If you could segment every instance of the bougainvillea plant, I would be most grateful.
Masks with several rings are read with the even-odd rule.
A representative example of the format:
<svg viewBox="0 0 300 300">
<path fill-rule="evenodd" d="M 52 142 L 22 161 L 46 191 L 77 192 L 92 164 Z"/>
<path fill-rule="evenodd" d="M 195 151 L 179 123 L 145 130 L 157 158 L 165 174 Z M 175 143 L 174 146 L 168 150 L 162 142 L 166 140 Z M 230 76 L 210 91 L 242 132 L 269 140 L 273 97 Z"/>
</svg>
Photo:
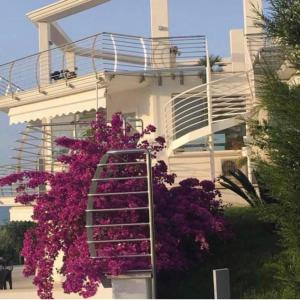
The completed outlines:
<svg viewBox="0 0 300 300">
<path fill-rule="evenodd" d="M 80 140 L 63 137 L 56 139 L 57 145 L 68 148 L 69 152 L 59 157 L 57 161 L 68 166 L 64 171 L 53 173 L 30 171 L 12 174 L 0 180 L 0 186 L 19 184 L 16 202 L 33 205 L 33 218 L 37 226 L 26 233 L 22 253 L 25 259 L 24 272 L 25 276 L 34 275 L 34 283 L 38 288 L 38 295 L 42 298 L 52 298 L 54 262 L 60 252 L 63 252 L 63 264 L 59 272 L 64 276 L 63 287 L 66 293 L 78 293 L 84 297 L 94 296 L 105 272 L 115 275 L 125 273 L 129 270 L 150 267 L 148 258 L 137 258 L 128 259 L 113 257 L 109 259 L 91 259 L 88 249 L 86 227 L 86 211 L 89 188 L 98 163 L 106 152 L 113 149 L 145 148 L 151 152 L 153 159 L 153 176 L 154 214 L 156 233 L 156 242 L 157 270 L 183 270 L 187 268 L 209 248 L 208 239 L 212 234 L 222 238 L 227 235 L 223 216 L 220 195 L 213 182 L 206 180 L 200 181 L 192 178 L 181 181 L 178 186 L 173 186 L 175 175 L 169 174 L 165 163 L 156 159 L 158 153 L 165 148 L 165 140 L 161 136 L 149 141 L 156 127 L 150 125 L 140 133 L 130 133 L 128 128 L 124 130 L 122 116 L 118 113 L 113 116 L 112 122 L 108 125 L 104 115 L 98 113 L 95 121 L 91 122 L 91 128 L 88 135 Z M 107 243 L 98 249 L 96 254 L 110 256 L 149 252 L 149 242 L 145 240 L 138 242 Z M 96 239 L 148 238 L 148 231 L 141 227 L 127 226 L 116 228 L 97 228 L 93 234 Z M 96 197 L 94 208 L 136 207 L 145 205 L 145 195 L 121 195 L 108 197 Z M 143 222 L 147 221 L 147 213 L 133 210 L 128 213 L 96 214 L 93 221 L 101 224 L 127 223 Z M 139 179 L 99 182 L 97 192 L 136 191 L 144 189 L 146 184 Z M 129 176 L 138 172 L 143 175 L 144 169 L 122 166 L 108 168 L 105 172 L 111 176 Z M 47 185 L 47 189 L 43 189 L 40 193 L 28 193 L 27 190 Z M 130 156 L 130 160 L 135 161 L 141 157 Z"/>
</svg>

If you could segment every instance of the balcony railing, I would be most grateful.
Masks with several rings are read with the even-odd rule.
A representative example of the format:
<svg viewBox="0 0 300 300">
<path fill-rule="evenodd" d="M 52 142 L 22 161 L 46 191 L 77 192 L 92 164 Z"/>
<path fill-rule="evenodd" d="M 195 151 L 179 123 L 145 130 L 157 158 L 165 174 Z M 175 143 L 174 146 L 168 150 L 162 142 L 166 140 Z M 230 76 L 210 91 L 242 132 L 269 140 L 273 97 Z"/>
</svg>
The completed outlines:
<svg viewBox="0 0 300 300">
<path fill-rule="evenodd" d="M 45 87 L 53 83 L 66 81 L 69 82 L 73 79 L 82 77 L 90 74 L 98 76 L 102 72 L 109 72 L 121 74 L 147 74 L 165 72 L 175 72 L 190 71 L 200 68 L 202 59 L 206 56 L 206 40 L 204 36 L 189 36 L 162 38 L 148 38 L 111 33 L 102 33 L 82 39 L 73 43 L 67 44 L 14 61 L 0 66 L 0 96 L 12 96 L 16 99 L 19 92 L 37 89 L 42 92 Z"/>
<path fill-rule="evenodd" d="M 34 124 L 28 124 L 26 128 L 20 133 L 19 137 L 16 141 L 16 145 L 12 150 L 13 154 L 11 158 L 11 163 L 6 165 L 0 165 L 0 179 L 10 174 L 28 171 L 45 171 L 54 173 L 59 171 L 66 170 L 67 166 L 57 160 L 60 155 L 69 153 L 69 149 L 57 145 L 55 141 L 58 138 L 64 136 L 71 138 L 80 139 L 86 136 L 88 128 L 90 128 L 90 121 L 96 116 L 91 113 L 86 119 L 72 122 L 58 122 L 46 124 L 42 124 L 38 123 Z M 129 117 L 124 117 L 124 132 L 127 134 L 144 131 L 143 120 Z M 0 187 L 0 197 L 12 197 L 16 195 L 16 189 L 17 185 Z M 127 132 L 128 128 L 130 128 L 130 132 Z M 33 190 L 28 192 L 33 192 L 37 190 Z"/>
<path fill-rule="evenodd" d="M 56 146 L 55 139 L 62 136 L 74 137 L 79 138 L 89 126 L 89 122 L 84 122 L 63 122 L 51 124 L 28 124 L 24 131 L 20 132 L 20 137 L 16 142 L 16 146 L 12 149 L 13 155 L 11 158 L 11 164 L 0 166 L 0 178 L 10 174 L 28 171 L 46 171 L 51 172 L 60 171 L 66 168 L 63 164 L 57 161 L 57 157 L 61 154 L 68 153 L 67 149 L 62 147 Z M 14 186 L 8 186 L 0 187 L 0 197 L 12 197 L 16 195 L 16 188 L 18 184 Z M 36 192 L 37 189 L 26 192 Z"/>
</svg>

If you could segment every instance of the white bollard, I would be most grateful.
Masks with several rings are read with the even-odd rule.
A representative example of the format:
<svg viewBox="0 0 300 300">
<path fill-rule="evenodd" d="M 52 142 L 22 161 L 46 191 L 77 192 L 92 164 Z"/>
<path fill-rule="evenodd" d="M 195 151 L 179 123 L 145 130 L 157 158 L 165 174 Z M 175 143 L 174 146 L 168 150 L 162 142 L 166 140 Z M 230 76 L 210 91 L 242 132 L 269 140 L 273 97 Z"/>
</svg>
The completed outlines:
<svg viewBox="0 0 300 300">
<path fill-rule="evenodd" d="M 213 275 L 214 293 L 214 299 L 230 299 L 230 280 L 229 269 L 227 268 L 223 269 L 219 269 L 213 270 Z"/>
<path fill-rule="evenodd" d="M 150 273 L 132 273 L 134 274 L 115 276 L 111 276 L 112 286 L 112 291 L 113 299 L 152 299 L 151 284 L 152 279 Z"/>
</svg>

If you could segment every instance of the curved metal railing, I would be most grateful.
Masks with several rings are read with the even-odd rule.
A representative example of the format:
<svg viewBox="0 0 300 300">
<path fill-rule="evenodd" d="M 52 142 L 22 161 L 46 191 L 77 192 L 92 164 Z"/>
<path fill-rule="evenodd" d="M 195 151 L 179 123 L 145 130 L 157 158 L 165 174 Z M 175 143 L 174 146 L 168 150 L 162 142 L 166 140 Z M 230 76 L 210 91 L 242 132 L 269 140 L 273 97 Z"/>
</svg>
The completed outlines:
<svg viewBox="0 0 300 300">
<path fill-rule="evenodd" d="M 49 50 L 25 57 L 6 64 L 0 65 L 0 96 L 10 96 L 15 99 L 20 100 L 18 94 L 23 91 L 29 91 L 37 88 L 41 93 L 45 93 L 45 88 L 51 84 L 56 83 L 66 83 L 61 86 L 73 86 L 69 83 L 81 77 L 89 75 L 96 77 L 103 72 L 109 72 L 123 74 L 131 74 L 152 72 L 159 73 L 166 71 L 173 72 L 191 71 L 200 67 L 201 61 L 205 56 L 206 48 L 206 41 L 204 36 L 189 36 L 162 38 L 151 38 L 113 33 L 101 33 L 77 41 L 72 43 L 53 48 Z M 83 79 L 81 83 L 83 87 L 86 83 Z"/>
<path fill-rule="evenodd" d="M 38 171 L 57 172 L 66 169 L 65 165 L 57 161 L 58 156 L 68 153 L 68 149 L 63 147 L 57 146 L 55 143 L 56 138 L 64 136 L 72 138 L 80 138 L 84 137 L 86 131 L 90 125 L 90 119 L 95 117 L 94 116 L 93 112 L 86 121 L 58 122 L 46 124 L 34 123 L 28 124 L 24 130 L 18 134 L 20 136 L 16 141 L 16 145 L 12 150 L 13 154 L 11 158 L 11 163 L 6 165 L 0 165 L 0 178 L 4 177 L 10 174 L 25 171 Z M 143 130 L 144 126 L 142 120 L 140 119 L 129 117 L 124 117 L 124 133 L 128 134 Z M 11 197 L 16 195 L 16 188 L 13 186 L 0 187 L 0 197 Z M 128 133 L 128 126 L 132 130 Z"/>
<path fill-rule="evenodd" d="M 221 78 L 213 80 L 208 84 L 204 84 L 200 85 L 176 95 L 166 104 L 165 109 L 166 138 L 169 147 L 176 140 L 186 138 L 186 143 L 195 140 L 190 133 L 197 132 L 196 138 L 210 134 L 209 129 L 209 121 L 210 119 L 208 106 L 209 97 L 211 100 L 212 125 L 219 124 L 218 128 L 221 128 L 221 122 L 225 120 L 237 118 L 246 114 L 252 106 L 251 85 L 249 79 L 248 73 L 244 72 L 242 73 L 224 74 L 220 74 Z M 208 98 L 208 90 L 210 94 Z"/>
<path fill-rule="evenodd" d="M 150 259 L 147 263 L 150 268 L 146 270 L 142 269 L 129 270 L 134 273 L 141 272 L 151 274 L 152 282 L 152 299 L 156 298 L 156 271 L 155 248 L 154 211 L 153 195 L 152 162 L 151 153 L 145 149 L 126 149 L 124 150 L 112 150 L 107 152 L 102 158 L 98 165 L 91 183 L 88 198 L 86 213 L 86 222 L 88 245 L 91 258 L 105 262 L 109 259 L 113 259 L 130 260 L 140 258 Z M 119 189 L 106 192 L 99 190 L 100 183 L 125 183 L 133 180 L 139 181 L 139 187 L 134 190 L 129 190 L 123 187 L 123 191 Z M 116 254 L 107 253 L 105 246 L 118 245 L 131 246 L 135 244 L 135 252 L 128 252 L 123 250 Z M 116 213 L 123 216 L 116 222 L 107 221 L 107 216 L 113 217 Z M 116 231 L 125 228 L 129 230 L 128 234 L 122 234 L 120 237 Z M 140 234 L 129 229 L 132 228 L 142 230 L 145 235 L 142 239 Z M 149 244 L 149 250 L 139 248 L 145 242 Z M 134 206 L 132 201 L 127 199 L 131 196 L 138 198 Z M 137 214 L 136 222 L 131 220 L 132 212 Z M 114 230 L 114 235 L 109 234 L 104 230 Z M 118 199 L 116 208 L 115 199 Z M 108 168 L 112 171 L 107 172 Z M 121 204 L 118 202 L 122 200 Z"/>
<path fill-rule="evenodd" d="M 55 139 L 62 136 L 76 137 L 78 138 L 88 126 L 89 122 L 81 122 L 62 122 L 46 124 L 42 124 L 38 123 L 34 124 L 28 124 L 24 130 L 20 134 L 20 138 L 16 140 L 16 145 L 12 150 L 13 154 L 10 164 L 0 166 L 0 177 L 4 177 L 10 174 L 25 171 L 42 171 L 55 172 L 60 171 L 66 168 L 66 166 L 56 160 L 60 154 L 67 153 L 67 149 L 61 147 L 55 146 Z M 14 197 L 16 194 L 16 186 L 8 186 L 0 187 L 0 197 Z"/>
</svg>

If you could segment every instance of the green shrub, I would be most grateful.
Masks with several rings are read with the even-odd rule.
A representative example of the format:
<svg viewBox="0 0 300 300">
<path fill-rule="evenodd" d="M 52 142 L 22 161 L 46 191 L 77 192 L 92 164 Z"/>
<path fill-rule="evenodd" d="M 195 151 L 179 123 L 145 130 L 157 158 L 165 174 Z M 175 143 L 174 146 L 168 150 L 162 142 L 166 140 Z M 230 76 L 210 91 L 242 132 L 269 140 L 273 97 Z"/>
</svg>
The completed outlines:
<svg viewBox="0 0 300 300">
<path fill-rule="evenodd" d="M 15 264 L 22 264 L 23 262 L 22 258 L 20 254 L 21 248 L 22 250 L 24 234 L 28 229 L 33 227 L 35 223 L 28 221 L 13 221 L 1 226 L 0 227 L 0 256 L 11 262 Z"/>
<path fill-rule="evenodd" d="M 227 208 L 225 211 L 226 219 L 231 223 L 233 235 L 231 239 L 227 241 L 211 241 L 211 249 L 201 264 L 197 265 L 192 269 L 184 272 L 161 273 L 158 277 L 158 294 L 160 298 L 213 298 L 213 289 L 212 270 L 220 268 L 229 268 L 231 281 L 231 294 L 232 298 L 259 298 L 263 295 L 270 296 L 278 295 L 276 284 L 272 280 L 273 269 L 271 267 L 271 263 L 276 257 L 279 251 L 277 244 L 278 239 L 271 225 L 260 220 L 257 213 L 257 209 L 248 207 L 242 208 Z"/>
</svg>

